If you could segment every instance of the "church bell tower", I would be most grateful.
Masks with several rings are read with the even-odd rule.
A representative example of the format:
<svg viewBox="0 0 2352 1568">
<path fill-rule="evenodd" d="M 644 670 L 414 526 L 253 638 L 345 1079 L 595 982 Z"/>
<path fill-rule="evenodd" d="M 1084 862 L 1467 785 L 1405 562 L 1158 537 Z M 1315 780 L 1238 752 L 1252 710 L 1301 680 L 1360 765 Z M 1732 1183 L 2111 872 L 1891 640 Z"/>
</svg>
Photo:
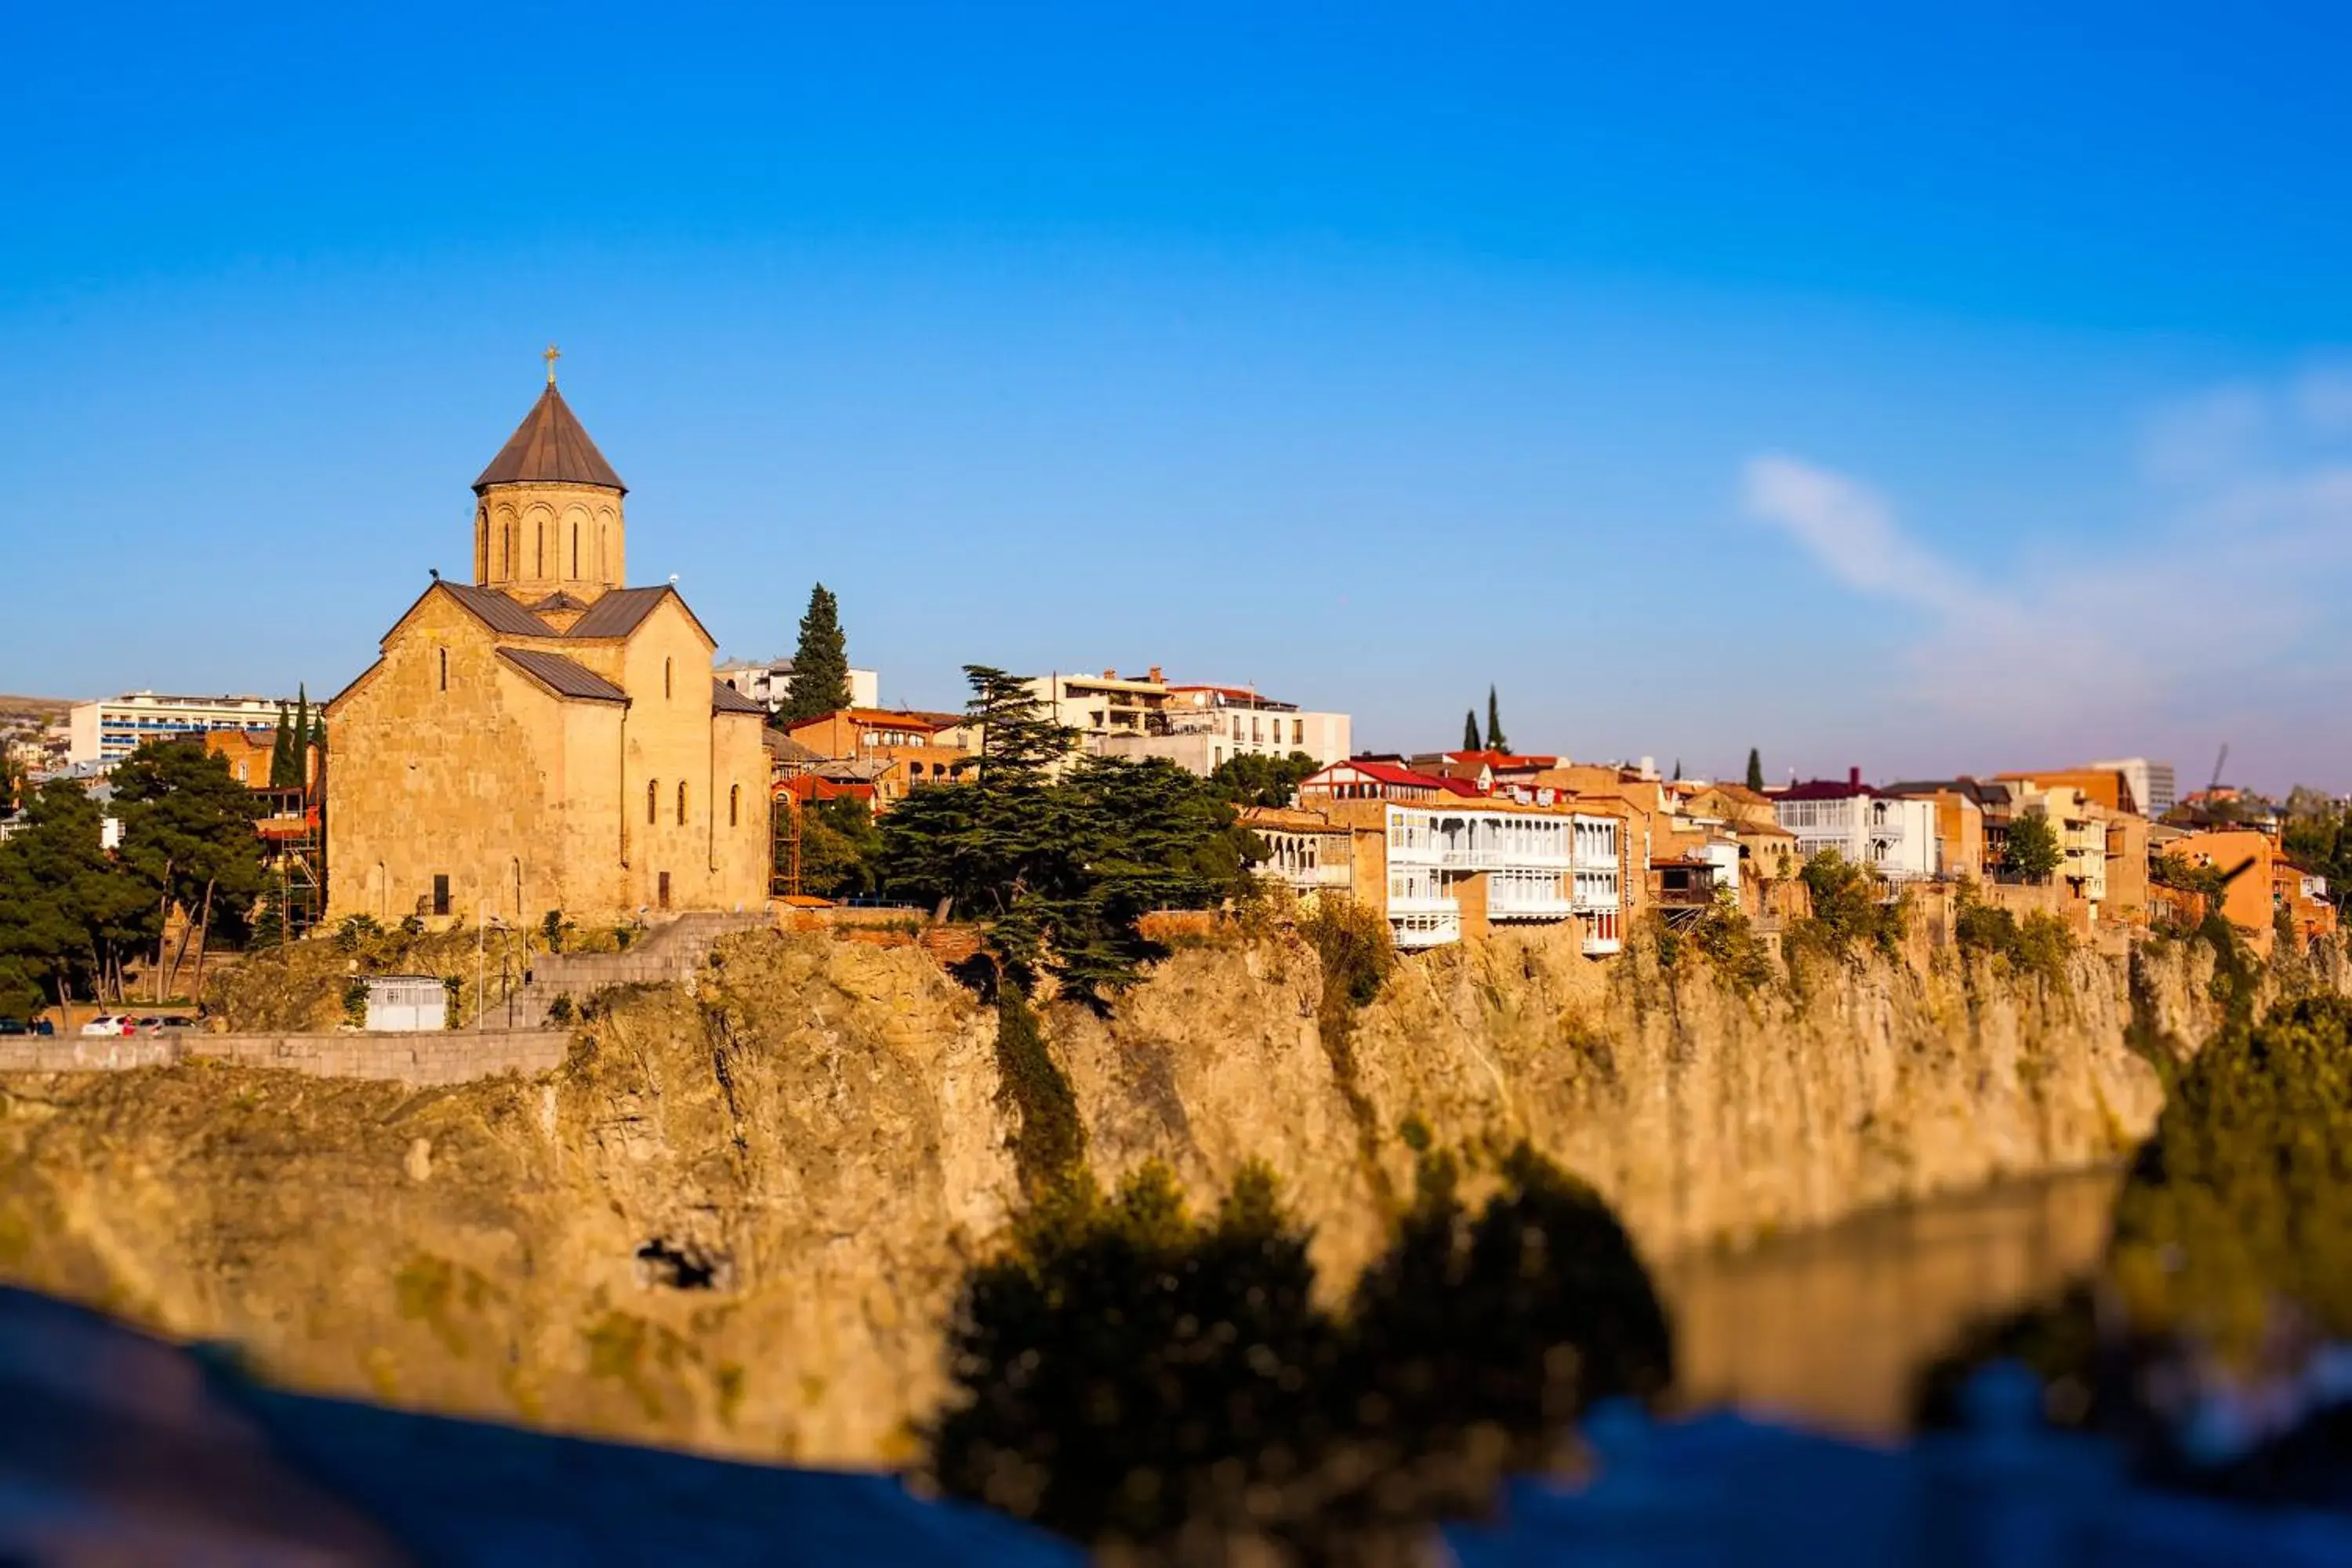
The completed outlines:
<svg viewBox="0 0 2352 1568">
<path fill-rule="evenodd" d="M 603 457 L 557 389 L 555 369 L 559 351 L 550 345 L 546 390 L 514 434 L 475 482 L 475 581 L 549 613 L 583 610 L 610 589 L 623 585 L 625 579 L 625 484 Z"/>
</svg>

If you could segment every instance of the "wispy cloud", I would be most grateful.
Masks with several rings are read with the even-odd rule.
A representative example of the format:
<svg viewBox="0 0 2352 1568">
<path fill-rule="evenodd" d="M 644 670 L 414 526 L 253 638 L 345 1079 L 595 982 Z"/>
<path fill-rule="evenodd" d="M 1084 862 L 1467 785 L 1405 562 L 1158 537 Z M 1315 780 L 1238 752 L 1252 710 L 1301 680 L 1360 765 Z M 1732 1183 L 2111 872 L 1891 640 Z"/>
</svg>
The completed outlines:
<svg viewBox="0 0 2352 1568">
<path fill-rule="evenodd" d="M 2159 411 L 2146 423 L 2140 450 L 2149 510 L 2130 530 L 2075 542 L 2041 541 L 2031 565 L 2000 580 L 1981 580 L 1906 529 L 1895 505 L 1862 479 L 1786 453 L 1759 454 L 1744 465 L 1742 489 L 1748 513 L 1782 533 L 1835 582 L 1857 595 L 1920 612 L 1897 668 L 1888 673 L 1895 697 L 1950 741 L 2010 756 L 2165 744 L 2204 744 L 2211 734 L 2270 733 L 2293 755 L 2280 765 L 2326 765 L 2352 773 L 2352 737 L 2318 739 L 2322 717 L 2352 704 L 2352 647 L 2336 635 L 2352 581 L 2352 373 L 2326 370 L 2272 386 L 2229 385 Z"/>
</svg>

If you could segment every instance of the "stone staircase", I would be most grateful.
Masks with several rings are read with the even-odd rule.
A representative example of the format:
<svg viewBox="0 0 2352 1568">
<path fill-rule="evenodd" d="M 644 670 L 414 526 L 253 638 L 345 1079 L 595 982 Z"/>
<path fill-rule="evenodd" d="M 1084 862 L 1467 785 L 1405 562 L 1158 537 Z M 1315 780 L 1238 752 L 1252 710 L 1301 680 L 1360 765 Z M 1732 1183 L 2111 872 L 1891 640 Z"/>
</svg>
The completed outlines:
<svg viewBox="0 0 2352 1568">
<path fill-rule="evenodd" d="M 512 998 L 491 1005 L 475 1018 L 471 1026 L 477 1030 L 538 1029 L 546 1026 L 548 1011 L 559 996 L 568 996 L 576 1008 L 599 990 L 614 985 L 677 984 L 691 978 L 702 969 L 715 942 L 721 935 L 769 926 L 770 917 L 761 913 L 684 913 L 651 929 L 626 951 L 618 953 L 538 954 Z"/>
</svg>

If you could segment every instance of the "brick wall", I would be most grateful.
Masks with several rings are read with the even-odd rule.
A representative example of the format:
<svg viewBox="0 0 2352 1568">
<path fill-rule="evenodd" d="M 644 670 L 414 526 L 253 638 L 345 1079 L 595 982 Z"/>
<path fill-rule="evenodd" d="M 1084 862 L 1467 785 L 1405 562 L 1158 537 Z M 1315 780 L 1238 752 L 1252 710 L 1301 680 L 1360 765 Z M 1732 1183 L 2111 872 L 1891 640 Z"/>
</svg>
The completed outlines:
<svg viewBox="0 0 2352 1568">
<path fill-rule="evenodd" d="M 167 1065 L 199 1057 L 240 1066 L 293 1071 L 318 1077 L 395 1081 L 421 1087 L 454 1084 L 510 1073 L 533 1077 L 562 1064 L 572 1039 L 566 1030 L 483 1033 L 457 1032 L 289 1035 L 207 1035 L 124 1039 L 73 1037 L 15 1037 L 0 1040 L 0 1073 L 117 1070 Z"/>
</svg>

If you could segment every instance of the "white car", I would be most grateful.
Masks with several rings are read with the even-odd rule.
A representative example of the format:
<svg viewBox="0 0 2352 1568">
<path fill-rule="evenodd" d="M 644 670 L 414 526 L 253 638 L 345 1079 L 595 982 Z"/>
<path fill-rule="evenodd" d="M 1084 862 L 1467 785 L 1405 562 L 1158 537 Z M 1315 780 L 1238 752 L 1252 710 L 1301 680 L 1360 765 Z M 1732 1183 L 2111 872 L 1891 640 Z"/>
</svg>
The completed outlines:
<svg viewBox="0 0 2352 1568">
<path fill-rule="evenodd" d="M 124 1035 L 126 1019 L 118 1016 L 101 1015 L 85 1023 L 79 1032 L 83 1036 L 117 1037 Z"/>
</svg>

